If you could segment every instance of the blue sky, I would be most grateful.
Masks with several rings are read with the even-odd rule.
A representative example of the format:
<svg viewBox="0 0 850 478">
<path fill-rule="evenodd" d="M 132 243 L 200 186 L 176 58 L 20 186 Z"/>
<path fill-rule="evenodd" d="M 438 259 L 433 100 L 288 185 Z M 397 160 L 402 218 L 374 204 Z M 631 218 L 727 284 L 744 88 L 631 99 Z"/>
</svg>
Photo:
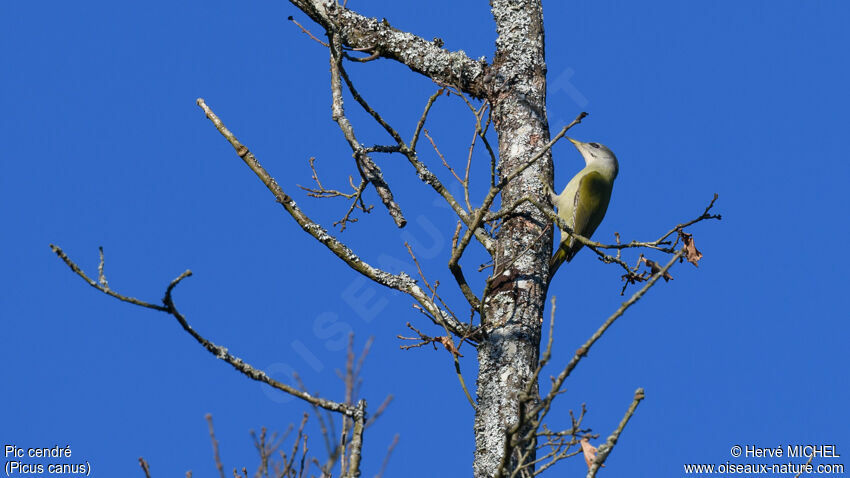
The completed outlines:
<svg viewBox="0 0 850 478">
<path fill-rule="evenodd" d="M 310 216 L 330 228 L 348 206 L 344 201 L 309 199 L 296 185 L 309 185 L 311 155 L 325 184 L 343 188 L 353 170 L 347 144 L 331 119 L 327 52 L 285 19 L 290 15 L 309 26 L 309 20 L 286 2 L 157 1 L 140 4 L 21 2 L 5 4 L 0 19 L 0 110 L 2 214 L 0 296 L 0 358 L 6 369 L 0 402 L 0 441 L 22 447 L 72 446 L 73 458 L 90 461 L 97 476 L 141 476 L 136 458 L 148 459 L 155 477 L 215 474 L 204 414 L 213 413 L 225 468 L 257 465 L 249 429 L 283 430 L 308 408 L 244 378 L 202 349 L 167 315 L 120 303 L 86 286 L 51 253 L 47 244 L 57 243 L 89 273 L 96 273 L 98 245 L 105 248 L 107 277 L 115 290 L 156 303 L 170 280 L 189 267 L 196 274 L 177 288 L 176 304 L 202 334 L 280 379 L 297 369 L 310 388 L 338 400 L 343 389 L 334 371 L 345 363 L 344 335 L 353 330 L 358 347 L 376 337 L 364 371 L 363 393 L 373 410 L 389 392 L 397 398 L 366 436 L 364 476 L 374 476 L 395 433 L 401 436 L 385 476 L 468 475 L 473 453 L 472 416 L 445 351 L 398 349 L 406 321 L 437 335 L 406 298 L 365 282 L 298 228 L 204 118 L 194 101 L 202 96 Z M 571 133 L 580 140 L 604 142 L 619 155 L 621 169 L 607 216 L 595 238 L 650 239 L 701 212 L 715 192 L 723 221 L 699 224 L 691 231 L 705 256 L 698 270 L 684 263 L 615 325 L 570 378 L 551 425 L 568 427 L 567 409 L 589 406 L 585 423 L 604 438 L 616 427 L 638 386 L 647 394 L 602 473 L 640 476 L 681 474 L 683 463 L 726 463 L 731 446 L 830 443 L 850 457 L 846 346 L 850 335 L 846 305 L 847 157 L 850 5 L 837 1 L 666 2 L 574 1 L 545 3 L 550 123 L 554 130 L 585 110 L 591 115 Z M 440 279 L 448 299 L 462 308 L 446 266 L 454 219 L 400 157 L 377 157 L 410 223 L 404 231 L 395 228 L 371 190 L 366 199 L 377 208 L 339 235 L 367 260 L 414 272 L 403 243 L 411 242 L 429 279 Z M 621 302 L 619 273 L 585 251 L 559 273 L 549 291 L 559 298 L 552 375 Z M 495 33 L 486 2 L 348 2 L 350 7 L 474 56 L 491 58 Z M 399 65 L 383 60 L 348 67 L 360 91 L 407 137 L 434 85 Z M 448 159 L 460 167 L 473 130 L 468 114 L 457 98 L 440 98 L 427 127 Z M 578 153 L 567 142 L 554 147 L 557 188 L 582 166 Z M 364 144 L 387 141 L 349 99 L 347 110 Z M 424 142 L 421 156 L 448 184 L 451 178 Z M 486 165 L 477 157 L 472 196 L 482 198 Z M 474 272 L 484 255 L 477 249 L 463 262 L 472 282 L 483 283 Z M 465 380 L 475 382 L 474 352 L 462 349 Z M 582 473 L 585 465 L 579 457 L 561 465 L 559 473 Z M 321 452 L 319 434 L 311 427 L 311 449 Z"/>
</svg>

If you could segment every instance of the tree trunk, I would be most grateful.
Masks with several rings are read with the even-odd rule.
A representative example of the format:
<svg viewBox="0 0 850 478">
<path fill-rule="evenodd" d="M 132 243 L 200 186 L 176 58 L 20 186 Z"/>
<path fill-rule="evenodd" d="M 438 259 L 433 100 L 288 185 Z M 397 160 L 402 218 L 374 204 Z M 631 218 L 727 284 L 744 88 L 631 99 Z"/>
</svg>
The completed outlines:
<svg viewBox="0 0 850 478">
<path fill-rule="evenodd" d="M 542 316 L 547 290 L 549 256 L 552 249 L 553 233 L 544 216 L 532 206 L 525 204 L 503 223 L 498 237 L 494 276 L 486 293 L 483 322 L 486 335 L 478 347 L 479 371 L 477 383 L 478 407 L 475 420 L 476 449 L 474 463 L 475 478 L 493 477 L 502 459 L 507 429 L 516 423 L 521 410 L 519 396 L 527 387 L 538 363 Z M 500 169 L 502 178 L 523 164 L 550 140 L 545 106 L 546 92 L 543 19 L 540 0 L 491 0 L 492 11 L 497 25 L 497 50 L 490 76 L 492 91 L 490 95 L 494 125 L 499 138 Z M 527 194 L 542 200 L 545 194 L 541 180 L 550 180 L 552 168 L 551 155 L 547 153 L 502 190 L 502 205 L 510 205 Z M 536 384 L 531 393 L 537 394 Z"/>
</svg>

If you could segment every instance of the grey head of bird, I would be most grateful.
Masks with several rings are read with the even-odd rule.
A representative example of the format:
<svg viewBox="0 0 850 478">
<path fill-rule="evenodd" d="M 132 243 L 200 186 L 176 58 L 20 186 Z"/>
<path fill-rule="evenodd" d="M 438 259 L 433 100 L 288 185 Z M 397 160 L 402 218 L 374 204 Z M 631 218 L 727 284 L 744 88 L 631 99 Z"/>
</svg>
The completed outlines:
<svg viewBox="0 0 850 478">
<path fill-rule="evenodd" d="M 593 167 L 606 170 L 613 175 L 614 179 L 617 176 L 619 167 L 617 159 L 614 153 L 607 147 L 599 143 L 593 142 L 585 143 L 568 137 L 567 139 L 572 142 L 582 155 L 585 161 L 587 166 Z"/>
</svg>

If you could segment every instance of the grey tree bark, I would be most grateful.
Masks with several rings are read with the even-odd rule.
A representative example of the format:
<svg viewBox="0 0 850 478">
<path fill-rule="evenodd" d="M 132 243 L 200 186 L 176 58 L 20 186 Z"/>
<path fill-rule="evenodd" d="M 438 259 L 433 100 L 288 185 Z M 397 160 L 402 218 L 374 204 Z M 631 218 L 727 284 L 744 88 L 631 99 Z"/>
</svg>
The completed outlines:
<svg viewBox="0 0 850 478">
<path fill-rule="evenodd" d="M 504 453 L 507 428 L 516 423 L 521 412 L 519 396 L 526 388 L 538 363 L 542 317 L 548 282 L 548 264 L 553 237 L 551 228 L 544 230 L 548 221 L 541 212 L 529 203 L 517 208 L 517 214 L 506 219 L 497 240 L 494 277 L 484 301 L 483 338 L 478 347 L 479 372 L 477 381 L 478 405 L 475 421 L 476 450 L 473 476 L 481 478 L 494 476 Z M 491 5 L 498 32 L 497 50 L 491 70 L 492 86 L 490 97 L 493 107 L 494 128 L 498 134 L 501 172 L 503 176 L 526 162 L 550 140 L 546 110 L 546 72 L 542 7 L 539 0 L 492 0 Z M 511 204 L 525 196 L 543 199 L 545 193 L 539 177 L 550 177 L 552 169 L 551 156 L 548 152 L 507 185 L 502 192 L 502 205 Z M 537 387 L 535 383 L 531 392 L 536 395 Z"/>
</svg>

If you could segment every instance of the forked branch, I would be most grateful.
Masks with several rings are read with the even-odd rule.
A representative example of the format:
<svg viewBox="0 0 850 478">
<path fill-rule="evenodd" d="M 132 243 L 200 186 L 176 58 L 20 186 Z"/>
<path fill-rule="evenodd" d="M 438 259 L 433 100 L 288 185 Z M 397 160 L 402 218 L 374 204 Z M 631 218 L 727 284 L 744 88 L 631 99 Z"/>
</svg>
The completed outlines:
<svg viewBox="0 0 850 478">
<path fill-rule="evenodd" d="M 93 287 L 121 301 L 167 313 L 173 316 L 185 331 L 207 350 L 219 359 L 223 360 L 248 377 L 254 380 L 265 383 L 274 388 L 322 408 L 349 416 L 354 416 L 355 412 L 354 407 L 315 396 L 275 380 L 261 370 L 254 367 L 230 353 L 226 347 L 219 346 L 200 335 L 188 322 L 185 316 L 177 310 L 172 294 L 175 287 L 184 279 L 191 276 L 192 272 L 187 270 L 170 282 L 166 289 L 161 305 L 147 302 L 118 293 L 104 285 L 99 284 L 87 276 L 83 270 L 58 246 L 51 244 L 51 248 L 70 269 Z M 103 271 L 103 257 L 102 254 L 99 269 Z"/>
<path fill-rule="evenodd" d="M 341 60 L 341 48 L 338 36 L 331 35 L 331 73 L 332 107 L 332 118 L 338 124 L 352 151 L 355 162 L 362 177 L 373 185 L 386 208 L 398 227 L 405 227 L 406 221 L 401 210 L 383 176 L 382 172 L 357 139 L 352 125 L 345 115 L 340 78 Z"/>
<path fill-rule="evenodd" d="M 379 284 L 408 294 L 426 311 L 433 322 L 446 327 L 453 333 L 462 336 L 469 336 L 469 326 L 460 322 L 443 310 L 417 285 L 416 281 L 403 272 L 397 275 L 392 274 L 372 266 L 361 259 L 348 247 L 307 216 L 292 198 L 288 196 L 263 167 L 247 147 L 243 145 L 206 104 L 202 98 L 197 102 L 222 136 L 233 146 L 238 155 L 266 186 L 276 199 L 300 226 L 306 232 L 312 236 L 353 269 Z"/>
<path fill-rule="evenodd" d="M 274 380 L 263 371 L 256 368 L 230 353 L 227 348 L 216 344 L 200 335 L 188 322 L 186 318 L 177 308 L 173 299 L 173 289 L 184 279 L 193 275 L 189 269 L 170 282 L 166 289 L 161 305 L 144 301 L 118 293 L 108 287 L 105 276 L 103 252 L 101 248 L 98 269 L 99 281 L 94 281 L 59 247 L 52 244 L 49 246 L 69 268 L 94 288 L 121 301 L 167 313 L 173 316 L 187 333 L 213 355 L 229 364 L 244 375 L 254 380 L 265 383 L 273 388 L 305 401 L 313 406 L 341 414 L 344 422 L 351 424 L 351 438 L 346 441 L 346 431 L 343 431 L 342 447 L 348 450 L 348 462 L 341 475 L 348 478 L 359 477 L 363 442 L 363 433 L 366 427 L 366 400 L 360 400 L 356 405 L 352 405 L 351 394 L 355 387 L 353 379 L 346 382 L 346 401 L 338 402 L 323 398 Z M 299 469 L 303 472 L 305 463 L 306 449 L 306 436 L 303 445 L 299 445 L 306 419 L 306 413 L 293 451 L 285 465 L 291 471 L 298 445 L 304 447 Z M 218 444 L 213 433 L 212 422 L 208 415 L 210 432 L 213 443 L 216 465 L 220 476 L 224 476 L 223 468 L 218 453 Z M 140 458 L 140 464 L 148 477 L 149 468 L 146 462 Z M 357 367 L 357 373 L 362 363 L 362 358 Z"/>
</svg>

